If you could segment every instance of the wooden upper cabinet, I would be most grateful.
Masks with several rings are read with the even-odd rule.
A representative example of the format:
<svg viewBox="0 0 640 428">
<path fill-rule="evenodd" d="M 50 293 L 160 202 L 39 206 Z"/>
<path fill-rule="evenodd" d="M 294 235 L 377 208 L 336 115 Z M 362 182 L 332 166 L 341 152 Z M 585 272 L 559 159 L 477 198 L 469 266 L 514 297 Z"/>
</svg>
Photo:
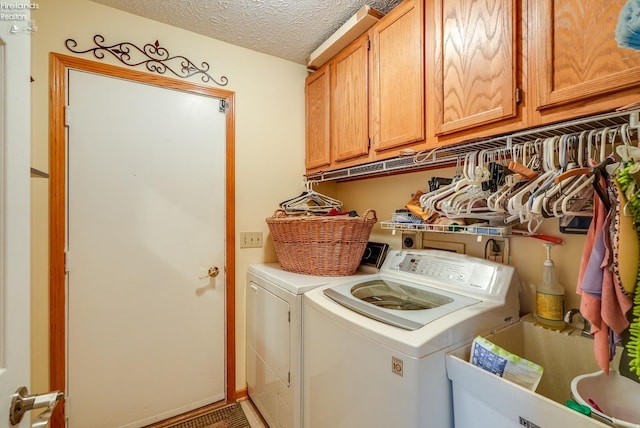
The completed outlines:
<svg viewBox="0 0 640 428">
<path fill-rule="evenodd" d="M 517 33 L 516 29 L 517 11 L 515 0 L 426 0 L 433 1 L 434 37 L 432 44 L 434 48 L 434 80 L 433 95 L 436 134 L 441 135 L 469 129 L 481 125 L 516 116 L 517 88 Z M 430 22 L 424 23 L 428 30 Z"/>
<path fill-rule="evenodd" d="M 368 35 L 365 34 L 335 56 L 331 63 L 331 151 L 333 164 L 365 156 L 369 154 L 369 136 L 368 125 L 369 121 L 368 108 L 368 50 L 369 42 Z"/>
<path fill-rule="evenodd" d="M 537 62 L 537 74 L 538 86 L 537 109 L 542 110 L 600 96 L 640 85 L 640 51 L 618 47 L 615 37 L 615 30 L 622 7 L 627 0 L 561 0 L 536 0 L 531 3 L 534 26 L 530 38 L 533 44 L 533 56 Z M 609 108 L 617 108 L 621 104 L 614 99 Z"/>
<path fill-rule="evenodd" d="M 307 170 L 325 167 L 331 163 L 330 144 L 330 64 L 328 64 L 307 77 L 305 88 L 306 118 L 306 152 L 305 165 Z"/>
<path fill-rule="evenodd" d="M 424 108 L 424 34 L 422 0 L 406 0 L 382 18 L 370 31 L 371 39 L 370 66 L 370 130 L 372 138 L 372 144 L 376 152 L 395 148 L 424 140 L 425 121 Z"/>
</svg>

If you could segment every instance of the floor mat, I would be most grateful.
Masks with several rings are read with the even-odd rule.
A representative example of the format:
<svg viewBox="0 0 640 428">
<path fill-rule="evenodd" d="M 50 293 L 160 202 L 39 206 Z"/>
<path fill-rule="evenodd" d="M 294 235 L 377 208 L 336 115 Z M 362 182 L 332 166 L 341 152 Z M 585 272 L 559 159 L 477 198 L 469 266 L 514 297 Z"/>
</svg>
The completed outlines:
<svg viewBox="0 0 640 428">
<path fill-rule="evenodd" d="M 171 428 L 250 428 L 249 423 L 242 409 L 241 405 L 237 404 L 234 404 L 214 411 L 195 418 L 172 426 Z"/>
</svg>

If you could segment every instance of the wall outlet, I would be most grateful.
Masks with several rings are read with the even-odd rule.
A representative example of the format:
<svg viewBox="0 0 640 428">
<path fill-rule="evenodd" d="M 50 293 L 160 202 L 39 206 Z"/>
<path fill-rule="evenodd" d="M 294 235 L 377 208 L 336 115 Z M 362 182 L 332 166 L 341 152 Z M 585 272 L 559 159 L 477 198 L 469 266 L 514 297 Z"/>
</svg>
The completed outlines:
<svg viewBox="0 0 640 428">
<path fill-rule="evenodd" d="M 402 249 L 422 249 L 422 232 L 406 232 L 402 231 Z"/>
<path fill-rule="evenodd" d="M 485 245 L 484 254 L 485 259 L 505 264 L 510 264 L 509 239 L 505 237 L 501 239 L 492 238 L 488 239 Z"/>
<path fill-rule="evenodd" d="M 263 232 L 240 232 L 240 248 L 263 248 Z"/>
</svg>

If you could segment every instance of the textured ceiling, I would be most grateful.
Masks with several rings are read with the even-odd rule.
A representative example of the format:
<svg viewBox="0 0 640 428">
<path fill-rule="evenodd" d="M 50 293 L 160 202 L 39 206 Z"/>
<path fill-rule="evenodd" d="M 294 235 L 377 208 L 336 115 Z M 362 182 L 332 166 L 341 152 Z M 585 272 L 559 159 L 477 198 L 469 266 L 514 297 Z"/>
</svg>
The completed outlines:
<svg viewBox="0 0 640 428">
<path fill-rule="evenodd" d="M 92 0 L 102 4 L 191 31 L 236 45 L 305 65 L 306 57 L 331 35 L 363 5 L 367 4 L 385 14 L 402 1 L 400 0 L 170 0 Z"/>
</svg>

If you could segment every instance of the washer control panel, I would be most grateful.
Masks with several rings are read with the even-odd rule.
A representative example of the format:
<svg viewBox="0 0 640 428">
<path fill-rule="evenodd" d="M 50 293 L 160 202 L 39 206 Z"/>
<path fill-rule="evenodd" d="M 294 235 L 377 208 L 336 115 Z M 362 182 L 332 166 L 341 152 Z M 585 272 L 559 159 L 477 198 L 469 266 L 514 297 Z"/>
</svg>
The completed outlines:
<svg viewBox="0 0 640 428">
<path fill-rule="evenodd" d="M 417 275 L 422 279 L 445 282 L 454 286 L 489 293 L 496 278 L 497 267 L 480 259 L 469 256 L 434 250 L 423 250 L 421 251 L 407 251 L 393 252 L 388 256 L 393 259 L 383 267 L 413 275 Z"/>
</svg>

